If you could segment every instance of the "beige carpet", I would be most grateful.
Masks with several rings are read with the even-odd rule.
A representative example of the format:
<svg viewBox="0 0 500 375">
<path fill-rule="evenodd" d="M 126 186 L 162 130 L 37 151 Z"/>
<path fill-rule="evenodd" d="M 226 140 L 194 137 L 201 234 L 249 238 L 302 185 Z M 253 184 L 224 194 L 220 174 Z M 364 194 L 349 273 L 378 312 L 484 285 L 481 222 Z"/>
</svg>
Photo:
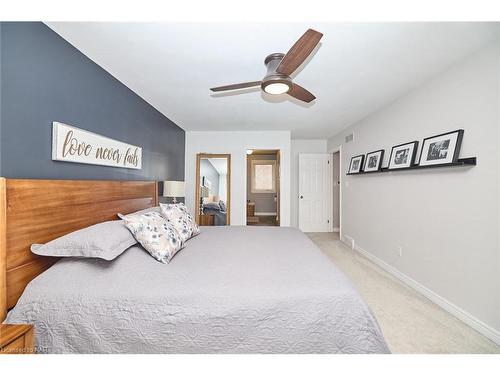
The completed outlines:
<svg viewBox="0 0 500 375">
<path fill-rule="evenodd" d="M 388 344 L 393 353 L 500 353 L 500 347 L 465 324 L 417 292 L 403 284 L 391 275 L 363 256 L 349 248 L 339 241 L 336 233 L 311 233 L 307 234 L 335 263 L 351 280 L 371 309 L 379 323 Z"/>
</svg>

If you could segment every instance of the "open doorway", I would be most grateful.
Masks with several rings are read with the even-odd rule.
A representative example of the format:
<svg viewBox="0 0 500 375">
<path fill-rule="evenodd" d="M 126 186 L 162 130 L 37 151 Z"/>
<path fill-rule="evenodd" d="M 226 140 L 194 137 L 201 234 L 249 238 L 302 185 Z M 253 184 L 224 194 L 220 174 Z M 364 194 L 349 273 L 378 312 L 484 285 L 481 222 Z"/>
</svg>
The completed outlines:
<svg viewBox="0 0 500 375">
<path fill-rule="evenodd" d="M 279 150 L 252 150 L 247 150 L 247 225 L 270 226 L 280 226 L 280 182 L 279 178 L 280 172 L 280 154 Z"/>
</svg>

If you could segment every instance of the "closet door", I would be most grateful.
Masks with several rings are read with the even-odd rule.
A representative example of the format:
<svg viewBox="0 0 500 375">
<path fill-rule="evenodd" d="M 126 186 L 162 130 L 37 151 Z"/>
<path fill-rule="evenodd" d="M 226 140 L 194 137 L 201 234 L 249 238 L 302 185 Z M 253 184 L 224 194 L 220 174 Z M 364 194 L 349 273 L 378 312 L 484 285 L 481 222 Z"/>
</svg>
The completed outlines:
<svg viewBox="0 0 500 375">
<path fill-rule="evenodd" d="M 299 228 L 304 232 L 328 232 L 332 230 L 332 190 L 333 186 L 332 173 L 332 167 L 333 163 L 331 154 L 299 154 Z"/>
</svg>

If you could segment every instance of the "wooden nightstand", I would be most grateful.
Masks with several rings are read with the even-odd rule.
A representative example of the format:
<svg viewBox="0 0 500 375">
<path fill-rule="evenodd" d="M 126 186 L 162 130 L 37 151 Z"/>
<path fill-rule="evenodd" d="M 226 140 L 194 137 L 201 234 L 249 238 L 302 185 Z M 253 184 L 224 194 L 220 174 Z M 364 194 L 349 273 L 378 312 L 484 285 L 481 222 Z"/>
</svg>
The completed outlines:
<svg viewBox="0 0 500 375">
<path fill-rule="evenodd" d="M 209 214 L 205 214 L 203 215 L 199 215 L 199 225 L 202 226 L 212 226 L 214 225 L 214 221 L 215 215 Z"/>
<path fill-rule="evenodd" d="M 0 324 L 0 354 L 34 354 L 34 329 L 32 325 L 22 324 Z"/>
</svg>

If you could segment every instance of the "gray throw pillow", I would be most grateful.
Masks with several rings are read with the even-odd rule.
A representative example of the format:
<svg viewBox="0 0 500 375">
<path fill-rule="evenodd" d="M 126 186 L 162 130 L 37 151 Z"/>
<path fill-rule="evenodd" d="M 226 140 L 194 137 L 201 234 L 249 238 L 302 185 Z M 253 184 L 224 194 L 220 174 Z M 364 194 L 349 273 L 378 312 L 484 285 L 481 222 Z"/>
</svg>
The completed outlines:
<svg viewBox="0 0 500 375">
<path fill-rule="evenodd" d="M 116 220 L 99 223 L 70 233 L 44 244 L 32 244 L 31 251 L 35 254 L 44 256 L 63 257 L 71 257 L 100 258 L 106 260 L 112 260 L 121 254 L 127 249 L 137 243 L 136 240 L 121 220 Z"/>
<path fill-rule="evenodd" d="M 220 209 L 222 212 L 226 212 L 226 205 L 224 201 L 222 200 L 220 200 L 219 203 Z"/>
</svg>

